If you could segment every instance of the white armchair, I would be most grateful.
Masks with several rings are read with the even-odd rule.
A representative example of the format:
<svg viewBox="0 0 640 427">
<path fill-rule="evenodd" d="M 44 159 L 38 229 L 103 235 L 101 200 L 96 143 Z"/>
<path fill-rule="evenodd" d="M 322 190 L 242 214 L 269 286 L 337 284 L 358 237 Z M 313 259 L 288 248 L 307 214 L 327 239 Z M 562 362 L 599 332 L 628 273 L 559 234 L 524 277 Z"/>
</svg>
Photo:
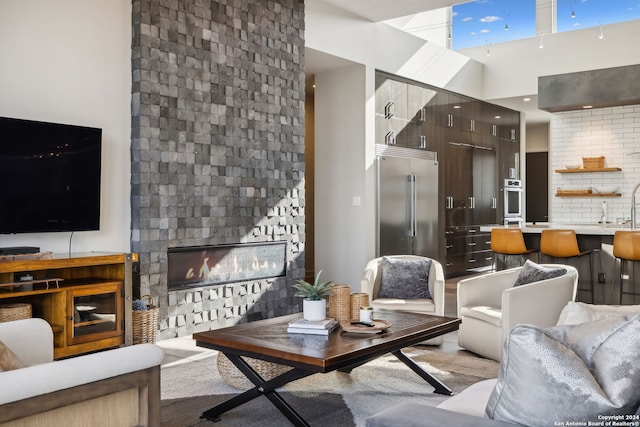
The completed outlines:
<svg viewBox="0 0 640 427">
<path fill-rule="evenodd" d="M 571 301 L 575 299 L 578 281 L 578 272 L 574 267 L 555 264 L 543 264 L 544 267 L 557 268 L 565 268 L 567 273 L 558 277 L 515 287 L 513 285 L 522 267 L 514 268 L 458 281 L 457 289 L 457 303 L 458 317 L 462 319 L 458 334 L 458 345 L 479 355 L 498 361 L 501 360 L 503 345 L 513 327 L 519 324 L 529 324 L 541 327 L 549 327 L 555 325 L 563 308 Z"/>
<path fill-rule="evenodd" d="M 431 265 L 428 276 L 428 288 L 432 299 L 414 299 L 378 298 L 382 275 L 382 257 L 370 260 L 365 267 L 361 281 L 361 292 L 368 294 L 370 307 L 392 310 L 398 310 L 431 314 L 444 316 L 445 279 L 441 264 L 437 261 L 432 259 Z M 415 260 L 426 259 L 423 257 L 412 255 L 393 255 L 388 258 L 404 260 Z M 442 343 L 442 336 L 426 341 L 422 344 L 439 345 Z"/>
</svg>

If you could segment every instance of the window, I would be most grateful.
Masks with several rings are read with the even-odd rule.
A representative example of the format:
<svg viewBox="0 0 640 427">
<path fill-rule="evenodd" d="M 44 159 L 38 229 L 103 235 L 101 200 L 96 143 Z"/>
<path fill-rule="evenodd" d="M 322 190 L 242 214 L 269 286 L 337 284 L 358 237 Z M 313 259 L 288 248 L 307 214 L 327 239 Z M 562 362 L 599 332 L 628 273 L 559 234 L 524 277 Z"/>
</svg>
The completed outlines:
<svg viewBox="0 0 640 427">
<path fill-rule="evenodd" d="M 536 35 L 536 0 L 477 0 L 472 2 L 452 6 L 452 49 L 456 50 L 533 37 Z"/>
<path fill-rule="evenodd" d="M 557 31 L 560 32 L 592 27 L 601 25 L 617 23 L 640 18 L 640 3 L 636 0 L 558 0 L 556 8 L 557 18 Z"/>
</svg>

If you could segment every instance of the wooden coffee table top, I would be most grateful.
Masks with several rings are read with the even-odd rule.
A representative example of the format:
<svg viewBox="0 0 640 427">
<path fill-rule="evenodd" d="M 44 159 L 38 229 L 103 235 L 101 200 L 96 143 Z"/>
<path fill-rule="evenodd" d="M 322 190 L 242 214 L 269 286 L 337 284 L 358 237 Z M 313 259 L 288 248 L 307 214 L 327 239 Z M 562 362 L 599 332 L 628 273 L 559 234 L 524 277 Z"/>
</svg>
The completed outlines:
<svg viewBox="0 0 640 427">
<path fill-rule="evenodd" d="M 401 349 L 458 329 L 461 319 L 423 314 L 375 309 L 373 318 L 385 320 L 391 324 L 387 330 L 379 334 L 364 334 L 346 333 L 339 327 L 328 336 L 301 334 L 288 334 L 286 330 L 289 322 L 300 317 L 301 313 L 269 319 L 256 321 L 210 331 L 192 334 L 198 346 L 219 350 L 225 353 L 236 354 L 296 367 L 315 372 L 328 372 L 371 360 L 387 353 Z"/>
</svg>

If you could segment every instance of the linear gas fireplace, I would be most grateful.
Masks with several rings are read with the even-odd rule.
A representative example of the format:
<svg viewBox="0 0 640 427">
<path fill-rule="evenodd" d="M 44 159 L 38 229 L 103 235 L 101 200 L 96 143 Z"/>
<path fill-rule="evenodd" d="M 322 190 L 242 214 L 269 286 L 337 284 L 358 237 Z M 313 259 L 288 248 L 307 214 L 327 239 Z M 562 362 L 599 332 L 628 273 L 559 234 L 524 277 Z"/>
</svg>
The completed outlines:
<svg viewBox="0 0 640 427">
<path fill-rule="evenodd" d="M 286 272 L 286 242 L 266 242 L 262 243 L 248 243 L 224 245 L 168 248 L 168 284 L 169 290 L 200 286 L 206 286 L 284 276 Z"/>
</svg>

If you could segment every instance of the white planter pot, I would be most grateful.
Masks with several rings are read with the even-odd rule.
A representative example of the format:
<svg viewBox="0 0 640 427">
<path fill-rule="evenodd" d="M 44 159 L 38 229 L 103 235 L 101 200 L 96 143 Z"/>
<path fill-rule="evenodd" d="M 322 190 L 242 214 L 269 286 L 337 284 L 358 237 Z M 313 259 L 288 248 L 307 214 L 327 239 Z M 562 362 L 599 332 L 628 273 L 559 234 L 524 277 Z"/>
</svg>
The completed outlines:
<svg viewBox="0 0 640 427">
<path fill-rule="evenodd" d="M 312 321 L 320 321 L 326 319 L 326 299 L 314 300 L 303 299 L 303 316 L 305 320 Z"/>
</svg>

